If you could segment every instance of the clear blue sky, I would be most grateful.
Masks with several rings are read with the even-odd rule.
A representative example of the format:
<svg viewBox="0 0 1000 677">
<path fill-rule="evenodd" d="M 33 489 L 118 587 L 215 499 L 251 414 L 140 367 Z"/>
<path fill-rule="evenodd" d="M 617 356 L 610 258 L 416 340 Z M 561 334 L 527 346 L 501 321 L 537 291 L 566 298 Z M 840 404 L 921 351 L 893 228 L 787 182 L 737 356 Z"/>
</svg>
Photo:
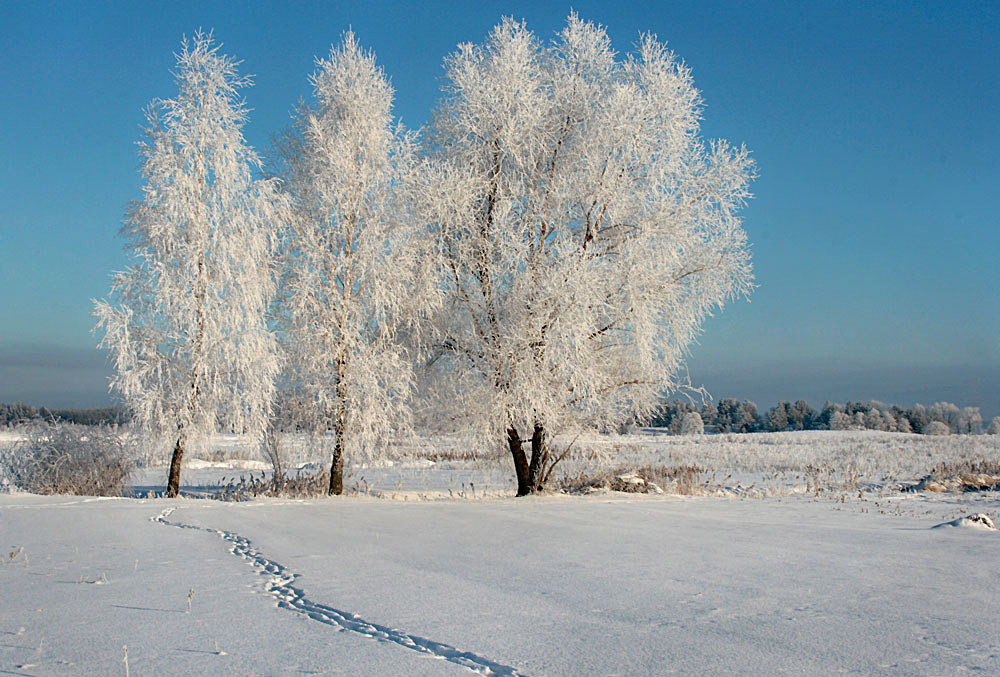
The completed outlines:
<svg viewBox="0 0 1000 677">
<path fill-rule="evenodd" d="M 1000 415 L 1000 4 L 993 2 L 719 2 L 699 0 L 656 3 L 574 2 L 580 16 L 605 24 L 618 51 L 628 51 L 642 31 L 657 33 L 690 65 L 705 101 L 704 135 L 746 143 L 760 165 L 754 200 L 744 212 L 753 247 L 758 288 L 750 301 L 730 305 L 709 322 L 689 361 L 692 382 L 705 384 L 714 395 L 748 398 L 767 408 L 780 399 L 876 399 L 903 404 L 948 400 Z M 213 28 L 225 52 L 243 60 L 243 72 L 254 74 L 256 85 L 245 93 L 253 112 L 245 135 L 261 151 L 307 89 L 315 55 L 324 55 L 349 26 L 377 55 L 397 91 L 396 112 L 411 128 L 424 124 L 439 94 L 443 57 L 463 41 L 480 42 L 503 14 L 525 19 L 536 34 L 548 38 L 561 27 L 572 5 L 559 3 L 175 2 L 110 3 L 95 1 L 74 3 L 0 3 L 0 401 L 88 407 L 108 403 L 106 380 L 110 371 L 91 334 L 91 299 L 107 295 L 110 272 L 127 264 L 117 233 L 127 202 L 141 195 L 136 148 L 144 108 L 152 98 L 174 95 L 171 70 L 182 35 Z"/>
</svg>

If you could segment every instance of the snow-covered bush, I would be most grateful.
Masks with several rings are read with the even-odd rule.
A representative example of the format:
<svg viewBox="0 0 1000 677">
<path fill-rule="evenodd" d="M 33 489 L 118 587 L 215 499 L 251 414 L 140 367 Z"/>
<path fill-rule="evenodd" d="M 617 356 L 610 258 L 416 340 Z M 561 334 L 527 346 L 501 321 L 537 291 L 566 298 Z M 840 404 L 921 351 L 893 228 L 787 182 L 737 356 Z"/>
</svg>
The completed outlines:
<svg viewBox="0 0 1000 677">
<path fill-rule="evenodd" d="M 951 428 L 945 422 L 934 420 L 928 423 L 923 429 L 922 432 L 924 435 L 941 436 L 951 435 Z"/>
<path fill-rule="evenodd" d="M 983 420 L 979 408 L 970 406 L 963 408 L 960 416 L 958 425 L 959 427 L 958 432 L 966 434 L 981 434 L 983 431 Z"/>
<path fill-rule="evenodd" d="M 1000 416 L 994 417 L 987 430 L 987 433 L 993 435 L 1000 435 Z"/>
<path fill-rule="evenodd" d="M 697 412 L 688 412 L 682 418 L 680 430 L 680 435 L 700 435 L 704 433 L 704 424 L 701 415 Z"/>
<path fill-rule="evenodd" d="M 852 426 L 850 417 L 842 411 L 834 411 L 830 417 L 829 422 L 829 429 L 834 431 L 841 430 L 849 430 Z"/>
<path fill-rule="evenodd" d="M 24 428 L 21 432 L 23 440 L 11 446 L 0 448 L 0 474 L 15 487 L 32 493 L 43 494 L 69 494 L 95 496 L 120 496 L 126 491 L 128 478 L 135 466 L 132 456 L 127 452 L 125 438 L 116 428 L 67 424 L 52 425 L 40 423 Z"/>
</svg>

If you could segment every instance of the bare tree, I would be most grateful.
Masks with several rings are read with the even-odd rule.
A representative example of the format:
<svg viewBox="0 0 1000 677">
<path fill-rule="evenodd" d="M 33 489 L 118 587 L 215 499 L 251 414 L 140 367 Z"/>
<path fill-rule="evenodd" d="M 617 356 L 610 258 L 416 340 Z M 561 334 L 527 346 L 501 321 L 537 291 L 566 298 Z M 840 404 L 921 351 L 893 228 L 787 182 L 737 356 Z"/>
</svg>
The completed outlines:
<svg viewBox="0 0 1000 677">
<path fill-rule="evenodd" d="M 718 141 L 706 144 L 699 137 L 700 98 L 687 67 L 651 35 L 643 36 L 636 53 L 617 61 L 604 30 L 573 15 L 552 46 L 543 46 L 523 24 L 504 19 L 483 46 L 464 44 L 448 59 L 444 100 L 434 116 L 429 141 L 437 172 L 425 191 L 424 214 L 435 226 L 442 257 L 441 280 L 448 302 L 435 327 L 437 351 L 430 362 L 437 377 L 439 402 L 450 407 L 448 423 L 475 430 L 479 448 L 498 450 L 504 445 L 513 458 L 519 496 L 538 490 L 552 460 L 547 441 L 553 434 L 591 426 L 610 428 L 623 419 L 646 417 L 663 394 L 676 388 L 683 358 L 706 316 L 728 299 L 751 289 L 750 254 L 737 212 L 747 198 L 753 165 L 746 150 Z"/>
<path fill-rule="evenodd" d="M 135 261 L 133 266 L 112 276 L 112 302 L 95 302 L 95 315 L 104 334 L 101 345 L 110 351 L 117 371 L 111 383 L 143 430 L 168 436 L 173 445 L 166 495 L 177 496 L 183 455 L 188 445 L 214 432 L 218 424 L 262 441 L 271 409 L 277 361 L 275 337 L 266 328 L 265 313 L 274 288 L 272 272 L 272 230 L 279 202 L 272 182 L 253 178 L 258 159 L 241 134 L 248 113 L 239 92 L 250 80 L 237 74 L 237 62 L 219 53 L 210 35 L 198 34 L 177 55 L 176 81 L 180 92 L 175 98 L 153 101 L 148 110 L 147 139 L 142 143 L 144 198 L 129 210 L 123 231 Z"/>
</svg>

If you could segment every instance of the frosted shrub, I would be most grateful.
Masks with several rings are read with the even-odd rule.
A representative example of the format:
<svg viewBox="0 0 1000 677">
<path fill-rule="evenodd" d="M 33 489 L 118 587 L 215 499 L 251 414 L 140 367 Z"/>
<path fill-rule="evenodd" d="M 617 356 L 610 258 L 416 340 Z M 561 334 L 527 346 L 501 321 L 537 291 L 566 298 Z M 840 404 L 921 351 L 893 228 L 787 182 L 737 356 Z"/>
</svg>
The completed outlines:
<svg viewBox="0 0 1000 677">
<path fill-rule="evenodd" d="M 946 423 L 934 420 L 928 423 L 923 429 L 923 435 L 944 436 L 951 434 L 951 429 Z"/>
<path fill-rule="evenodd" d="M 701 415 L 697 412 L 688 412 L 683 416 L 680 431 L 680 435 L 700 435 L 704 433 L 704 424 Z"/>
<path fill-rule="evenodd" d="M 125 449 L 125 439 L 116 428 L 67 424 L 54 425 L 38 424 L 24 429 L 23 440 L 12 446 L 0 449 L 0 475 L 4 475 L 13 486 L 28 492 L 40 494 L 69 494 L 95 496 L 122 496 L 135 463 Z"/>
<path fill-rule="evenodd" d="M 996 416 L 992 421 L 987 429 L 987 433 L 993 435 L 1000 435 L 1000 416 Z"/>
<path fill-rule="evenodd" d="M 849 430 L 851 427 L 851 418 L 842 412 L 836 411 L 831 416 L 829 426 L 830 430 Z"/>
</svg>

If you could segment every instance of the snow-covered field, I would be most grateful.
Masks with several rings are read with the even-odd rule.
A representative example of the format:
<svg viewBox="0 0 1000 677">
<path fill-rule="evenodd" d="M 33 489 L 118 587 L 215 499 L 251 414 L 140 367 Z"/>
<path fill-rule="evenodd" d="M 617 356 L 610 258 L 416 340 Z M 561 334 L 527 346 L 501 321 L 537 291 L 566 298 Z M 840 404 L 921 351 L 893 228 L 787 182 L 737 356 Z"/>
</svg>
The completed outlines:
<svg viewBox="0 0 1000 677">
<path fill-rule="evenodd" d="M 899 484 L 916 482 L 940 465 L 985 460 L 1000 462 L 1000 435 L 955 435 L 943 437 L 869 431 L 814 431 L 778 433 L 672 436 L 650 428 L 630 435 L 592 435 L 555 441 L 556 453 L 572 443 L 570 452 L 554 473 L 557 478 L 650 467 L 667 469 L 697 467 L 697 494 L 779 496 L 791 494 L 872 491 L 895 494 Z M 352 493 L 365 493 L 391 499 L 412 499 L 507 496 L 514 491 L 513 470 L 507 453 L 499 459 L 469 460 L 467 447 L 461 439 L 440 438 L 397 444 L 393 458 L 365 463 L 348 458 L 344 484 Z M 237 436 L 218 436 L 199 457 L 186 461 L 182 481 L 193 494 L 212 492 L 222 481 L 268 471 L 271 465 Z M 326 469 L 331 446 L 305 436 L 287 435 L 279 445 L 285 468 Z M 137 496 L 164 490 L 168 449 L 133 476 Z"/>
<path fill-rule="evenodd" d="M 938 438 L 871 433 L 788 434 L 675 438 L 647 434 L 587 440 L 567 466 L 569 474 L 585 471 L 612 450 L 626 458 L 623 464 L 694 464 L 704 468 L 698 495 L 601 493 L 511 499 L 504 469 L 462 460 L 442 442 L 433 456 L 410 449 L 391 464 L 352 469 L 353 483 L 363 476 L 374 490 L 335 499 L 262 499 L 239 503 L 193 498 L 96 499 L 0 493 L 0 674 L 127 674 L 132 674 L 495 674 L 837 673 L 948 674 L 970 670 L 1000 673 L 1000 534 L 973 526 L 934 526 L 974 512 L 1000 517 L 997 492 L 954 494 L 899 493 L 894 482 L 918 479 L 937 463 L 998 458 L 997 440 L 986 436 Z M 240 473 L 235 444 L 185 471 L 190 496 Z M 139 487 L 162 484 L 163 467 L 150 467 L 136 477 Z"/>
</svg>

